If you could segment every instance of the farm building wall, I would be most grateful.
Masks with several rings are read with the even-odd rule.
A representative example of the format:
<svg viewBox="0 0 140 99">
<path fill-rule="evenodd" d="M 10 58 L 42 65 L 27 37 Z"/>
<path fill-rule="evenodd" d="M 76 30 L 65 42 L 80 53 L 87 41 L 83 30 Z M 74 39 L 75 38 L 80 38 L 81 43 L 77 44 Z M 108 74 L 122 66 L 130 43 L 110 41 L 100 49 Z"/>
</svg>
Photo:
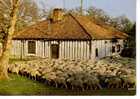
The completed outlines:
<svg viewBox="0 0 140 99">
<path fill-rule="evenodd" d="M 118 44 L 121 45 L 120 52 L 117 53 L 120 53 L 122 51 L 123 47 L 123 40 L 119 39 L 118 38 L 118 42 L 114 43 L 112 43 L 112 40 L 96 40 L 92 41 L 92 51 L 91 58 L 94 59 L 98 59 L 102 58 L 106 56 L 109 56 L 113 54 L 112 51 L 112 46 L 115 46 L 115 52 L 117 52 L 117 47 L 116 47 Z M 96 49 L 98 49 L 98 56 L 96 56 Z"/>
<path fill-rule="evenodd" d="M 31 41 L 29 40 L 13 40 L 13 44 L 11 56 L 15 58 L 25 58 L 31 56 L 33 56 L 41 58 L 51 58 L 52 56 L 52 52 L 51 45 L 56 44 L 60 45 L 59 46 L 59 58 L 76 59 L 98 59 L 106 56 L 110 56 L 112 53 L 112 46 L 117 46 L 115 45 L 120 44 L 123 48 L 123 40 L 118 40 L 118 43 L 112 43 L 111 40 L 101 40 L 83 41 L 78 41 L 80 40 L 74 41 L 55 41 L 57 40 L 52 41 L 36 40 L 34 40 L 36 45 L 36 53 L 34 54 L 29 54 L 28 51 L 28 41 Z M 96 49 L 98 49 L 98 56 L 96 56 L 97 52 L 96 53 Z"/>
</svg>

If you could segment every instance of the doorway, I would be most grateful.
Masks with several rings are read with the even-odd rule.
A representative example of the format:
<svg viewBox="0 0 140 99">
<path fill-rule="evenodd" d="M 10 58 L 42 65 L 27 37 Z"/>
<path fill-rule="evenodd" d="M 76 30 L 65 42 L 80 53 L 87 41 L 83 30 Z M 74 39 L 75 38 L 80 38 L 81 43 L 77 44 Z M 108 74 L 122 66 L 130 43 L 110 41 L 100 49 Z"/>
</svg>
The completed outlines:
<svg viewBox="0 0 140 99">
<path fill-rule="evenodd" d="M 36 42 L 34 41 L 28 41 L 28 54 L 36 54 Z"/>
<path fill-rule="evenodd" d="M 59 57 L 59 44 L 52 44 L 51 47 L 51 58 L 53 58 L 58 59 Z"/>
</svg>

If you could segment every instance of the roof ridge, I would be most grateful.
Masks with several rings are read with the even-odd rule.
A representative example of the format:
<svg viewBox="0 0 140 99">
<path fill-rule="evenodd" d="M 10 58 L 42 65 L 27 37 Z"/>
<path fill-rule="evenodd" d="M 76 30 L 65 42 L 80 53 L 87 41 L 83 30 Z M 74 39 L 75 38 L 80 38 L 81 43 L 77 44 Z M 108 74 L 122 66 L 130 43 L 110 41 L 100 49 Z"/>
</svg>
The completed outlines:
<svg viewBox="0 0 140 99">
<path fill-rule="evenodd" d="M 80 26 L 86 33 L 92 40 L 92 37 L 88 32 L 81 24 L 77 19 L 72 13 L 69 13 L 70 17 L 71 15 L 72 17 Z"/>
</svg>

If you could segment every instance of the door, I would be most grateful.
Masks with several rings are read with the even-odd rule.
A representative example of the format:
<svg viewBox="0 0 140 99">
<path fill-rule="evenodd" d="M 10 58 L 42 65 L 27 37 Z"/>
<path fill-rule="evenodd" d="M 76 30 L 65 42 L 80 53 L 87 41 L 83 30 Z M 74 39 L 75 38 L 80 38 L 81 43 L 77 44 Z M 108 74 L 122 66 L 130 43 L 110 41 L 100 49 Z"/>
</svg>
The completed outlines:
<svg viewBox="0 0 140 99">
<path fill-rule="evenodd" d="M 36 54 L 36 42 L 34 41 L 28 41 L 28 54 Z"/>
<path fill-rule="evenodd" d="M 55 59 L 59 58 L 59 44 L 52 44 L 51 47 L 51 58 L 55 58 Z"/>
</svg>

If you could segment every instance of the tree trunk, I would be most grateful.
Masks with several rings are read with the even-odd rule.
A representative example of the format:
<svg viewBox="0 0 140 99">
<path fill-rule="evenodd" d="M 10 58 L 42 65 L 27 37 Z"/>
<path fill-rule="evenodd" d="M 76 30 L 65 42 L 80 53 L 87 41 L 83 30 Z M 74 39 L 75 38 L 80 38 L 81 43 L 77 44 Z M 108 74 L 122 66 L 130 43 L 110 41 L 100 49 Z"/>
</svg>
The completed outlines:
<svg viewBox="0 0 140 99">
<path fill-rule="evenodd" d="M 10 78 L 8 76 L 8 72 L 7 72 L 9 60 L 11 50 L 12 46 L 12 38 L 15 31 L 15 27 L 17 19 L 17 15 L 19 3 L 20 0 L 12 0 L 12 4 L 13 2 L 12 7 L 11 14 L 10 15 L 11 19 L 10 22 L 11 20 L 10 25 L 10 29 L 9 27 L 8 32 L 5 43 L 4 44 L 4 48 L 2 54 L 2 56 L 0 58 L 0 80 L 6 79 Z"/>
</svg>

